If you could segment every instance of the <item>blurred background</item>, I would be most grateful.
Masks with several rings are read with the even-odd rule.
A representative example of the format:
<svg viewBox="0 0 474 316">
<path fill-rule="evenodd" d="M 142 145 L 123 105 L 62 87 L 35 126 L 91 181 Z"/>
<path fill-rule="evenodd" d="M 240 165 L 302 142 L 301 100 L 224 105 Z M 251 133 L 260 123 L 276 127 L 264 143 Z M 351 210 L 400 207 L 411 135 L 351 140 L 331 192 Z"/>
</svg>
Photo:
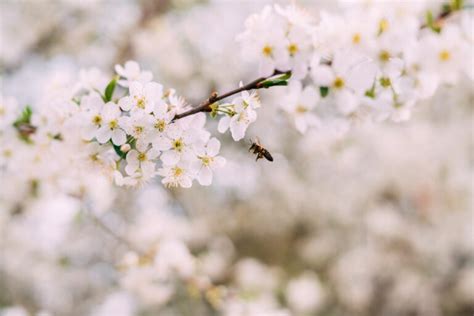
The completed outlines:
<svg viewBox="0 0 474 316">
<path fill-rule="evenodd" d="M 47 315 L 253 315 L 257 316 L 290 315 L 427 315 L 474 315 L 473 128 L 473 90 L 468 80 L 456 86 L 442 88 L 430 102 L 420 105 L 408 123 L 361 124 L 347 133 L 316 131 L 300 136 L 274 107 L 278 93 L 261 92 L 263 107 L 248 136 L 258 136 L 274 156 L 275 162 L 257 161 L 247 152 L 248 142 L 234 143 L 228 134 L 220 137 L 227 165 L 210 187 L 194 186 L 190 189 L 164 189 L 158 181 L 138 189 L 117 188 L 103 178 L 94 179 L 94 186 L 85 188 L 88 200 L 58 191 L 29 192 L 12 178 L 0 177 L 0 316 Z M 63 89 L 78 79 L 80 69 L 94 67 L 112 74 L 114 65 L 132 59 L 154 72 L 155 81 L 174 88 L 192 104 L 208 97 L 211 91 L 225 91 L 256 77 L 256 68 L 242 60 L 235 38 L 249 14 L 260 10 L 269 1 L 127 0 L 40 1 L 0 0 L 0 78 L 2 95 L 15 96 L 21 104 L 34 105 L 48 91 Z M 336 10 L 333 1 L 297 1 L 314 13 L 321 9 Z"/>
</svg>

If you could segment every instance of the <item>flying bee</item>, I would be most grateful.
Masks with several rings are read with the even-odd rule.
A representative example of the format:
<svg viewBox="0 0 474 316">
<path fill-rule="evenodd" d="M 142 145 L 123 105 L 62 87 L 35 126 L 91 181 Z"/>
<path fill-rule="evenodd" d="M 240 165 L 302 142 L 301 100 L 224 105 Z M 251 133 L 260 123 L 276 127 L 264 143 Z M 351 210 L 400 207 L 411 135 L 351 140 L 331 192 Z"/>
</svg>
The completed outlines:
<svg viewBox="0 0 474 316">
<path fill-rule="evenodd" d="M 249 151 L 252 151 L 253 149 L 253 154 L 256 154 L 256 162 L 259 159 L 265 158 L 267 160 L 271 162 L 273 161 L 273 158 L 269 151 L 262 146 L 258 138 L 256 138 L 255 141 L 251 141 L 251 145 L 249 149 Z"/>
</svg>

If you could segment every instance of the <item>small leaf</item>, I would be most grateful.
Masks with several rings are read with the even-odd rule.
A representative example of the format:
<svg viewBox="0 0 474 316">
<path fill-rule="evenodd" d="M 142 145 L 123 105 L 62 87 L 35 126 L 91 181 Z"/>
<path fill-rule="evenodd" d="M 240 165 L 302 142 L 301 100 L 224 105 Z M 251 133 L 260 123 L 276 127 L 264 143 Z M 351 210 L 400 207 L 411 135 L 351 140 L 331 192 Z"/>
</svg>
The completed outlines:
<svg viewBox="0 0 474 316">
<path fill-rule="evenodd" d="M 15 127 L 19 127 L 22 124 L 29 124 L 31 120 L 32 110 L 32 109 L 28 104 L 23 110 L 19 117 L 13 124 Z"/>
<path fill-rule="evenodd" d="M 113 93 L 115 89 L 117 83 L 117 79 L 115 76 L 109 83 L 107 86 L 105 90 L 104 97 L 104 102 L 108 102 L 112 100 Z"/>
<path fill-rule="evenodd" d="M 323 98 L 327 96 L 329 93 L 329 87 L 322 86 L 321 88 L 320 86 L 320 94 L 322 98 L 323 96 Z"/>
<path fill-rule="evenodd" d="M 436 22 L 431 11 L 429 9 L 426 13 L 426 25 L 432 30 L 437 33 L 440 33 L 441 29 L 437 24 L 436 26 Z"/>
<path fill-rule="evenodd" d="M 276 76 L 265 80 L 260 83 L 259 86 L 261 88 L 269 88 L 273 86 L 287 86 L 288 84 L 288 79 L 292 78 L 291 77 L 291 72 L 288 72 L 281 75 Z"/>
</svg>

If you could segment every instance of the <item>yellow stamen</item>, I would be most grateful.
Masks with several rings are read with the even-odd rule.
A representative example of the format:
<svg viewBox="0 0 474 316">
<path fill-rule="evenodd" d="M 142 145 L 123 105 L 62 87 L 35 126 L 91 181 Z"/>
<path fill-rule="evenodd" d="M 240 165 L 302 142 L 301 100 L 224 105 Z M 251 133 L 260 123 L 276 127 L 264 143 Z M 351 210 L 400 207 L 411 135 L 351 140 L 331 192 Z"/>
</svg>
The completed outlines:
<svg viewBox="0 0 474 316">
<path fill-rule="evenodd" d="M 384 19 L 382 19 L 381 21 L 380 19 L 379 26 L 379 34 L 380 34 L 388 30 L 389 26 L 389 24 L 388 20 Z"/>
<path fill-rule="evenodd" d="M 271 46 L 267 45 L 265 46 L 264 47 L 262 51 L 264 56 L 269 57 L 271 57 L 273 52 L 273 48 Z"/>
<path fill-rule="evenodd" d="M 340 77 L 336 77 L 333 83 L 333 86 L 338 89 L 339 89 L 343 88 L 345 84 L 344 80 Z"/>
<path fill-rule="evenodd" d="M 184 146 L 184 144 L 181 138 L 176 140 L 173 143 L 173 147 L 176 151 L 181 152 Z"/>
<path fill-rule="evenodd" d="M 102 121 L 102 119 L 100 115 L 95 115 L 92 120 L 92 123 L 96 125 L 100 125 Z"/>
<path fill-rule="evenodd" d="M 181 176 L 184 172 L 185 171 L 181 168 L 179 167 L 175 167 L 171 170 L 173 171 L 173 175 L 176 177 L 177 177 Z"/>
<path fill-rule="evenodd" d="M 355 33 L 352 38 L 352 42 L 355 44 L 359 44 L 361 41 L 361 35 L 359 33 Z"/>
<path fill-rule="evenodd" d="M 439 54 L 439 59 L 444 62 L 450 60 L 451 58 L 451 53 L 447 50 L 442 50 Z"/>
<path fill-rule="evenodd" d="M 296 112 L 299 113 L 304 113 L 308 112 L 308 108 L 302 105 L 298 105 L 296 108 Z"/>
<path fill-rule="evenodd" d="M 288 50 L 291 56 L 294 56 L 299 50 L 298 46 L 296 44 L 292 43 L 293 44 L 288 45 Z"/>
<path fill-rule="evenodd" d="M 109 127 L 110 129 L 114 129 L 118 126 L 118 122 L 117 120 L 113 120 L 109 122 Z"/>
<path fill-rule="evenodd" d="M 166 126 L 166 122 L 163 120 L 157 120 L 155 123 L 154 127 L 160 131 L 161 132 L 163 132 Z"/>
<path fill-rule="evenodd" d="M 205 157 L 200 157 L 200 159 L 201 159 L 204 166 L 208 166 L 213 162 L 213 158 L 208 156 L 203 156 Z"/>
<path fill-rule="evenodd" d="M 379 54 L 379 59 L 383 62 L 388 62 L 390 58 L 390 53 L 387 51 L 386 50 L 382 50 Z"/>
<path fill-rule="evenodd" d="M 138 160 L 138 161 L 142 162 L 147 160 L 147 157 L 145 153 L 139 153 L 137 158 Z"/>
</svg>

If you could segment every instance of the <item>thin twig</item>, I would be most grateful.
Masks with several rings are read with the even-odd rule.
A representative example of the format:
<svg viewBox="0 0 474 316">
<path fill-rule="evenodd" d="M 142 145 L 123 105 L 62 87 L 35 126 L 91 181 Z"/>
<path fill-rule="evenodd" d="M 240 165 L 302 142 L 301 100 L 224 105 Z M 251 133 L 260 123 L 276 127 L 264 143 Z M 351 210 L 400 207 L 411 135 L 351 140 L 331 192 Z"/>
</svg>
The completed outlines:
<svg viewBox="0 0 474 316">
<path fill-rule="evenodd" d="M 130 250 L 134 251 L 140 255 L 144 255 L 143 251 L 139 249 L 128 240 L 121 236 L 117 234 L 110 228 L 104 223 L 103 223 L 101 219 L 95 215 L 92 211 L 88 211 L 88 213 L 91 219 L 104 231 L 120 243 L 124 245 Z"/>
<path fill-rule="evenodd" d="M 219 95 L 215 92 L 211 94 L 209 98 L 196 107 L 182 113 L 174 115 L 173 121 L 195 114 L 201 112 L 211 112 L 211 105 L 230 96 L 234 95 L 240 92 L 250 90 L 263 88 L 262 83 L 266 80 L 277 75 L 289 73 L 289 71 L 284 72 L 282 71 L 276 70 L 273 74 L 267 77 L 261 77 L 247 84 L 235 89 L 225 93 L 221 95 Z"/>
</svg>

